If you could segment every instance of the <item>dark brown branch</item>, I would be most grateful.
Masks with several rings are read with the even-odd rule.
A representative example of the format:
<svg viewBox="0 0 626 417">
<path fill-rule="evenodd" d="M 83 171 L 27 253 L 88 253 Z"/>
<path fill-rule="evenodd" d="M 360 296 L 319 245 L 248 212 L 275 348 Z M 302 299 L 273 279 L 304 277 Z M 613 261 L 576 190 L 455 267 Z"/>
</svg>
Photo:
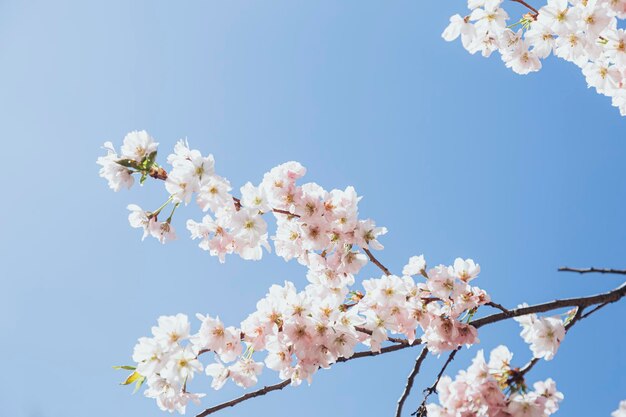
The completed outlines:
<svg viewBox="0 0 626 417">
<path fill-rule="evenodd" d="M 588 312 L 581 316 L 580 318 L 581 320 L 585 318 L 602 308 L 609 304 L 610 304 L 610 302 L 606 302 L 596 306 Z"/>
<path fill-rule="evenodd" d="M 424 390 L 425 395 L 422 402 L 416 411 L 410 414 L 413 416 L 417 415 L 419 417 L 426 416 L 426 403 L 429 396 L 437 392 L 437 386 L 447 367 L 453 360 L 457 353 L 461 349 L 461 345 L 459 347 L 451 352 L 443 366 L 438 374 L 436 379 L 434 383 L 429 387 Z"/>
<path fill-rule="evenodd" d="M 539 12 L 539 11 L 532 6 L 527 3 L 523 0 L 510 0 L 512 1 L 521 4 L 526 7 L 533 12 L 532 16 L 535 21 L 538 16 Z"/>
<path fill-rule="evenodd" d="M 204 417 L 226 408 L 234 406 L 240 403 L 259 396 L 262 396 L 274 391 L 281 390 L 291 383 L 291 379 L 289 379 L 276 384 L 264 387 L 260 389 L 249 393 L 207 409 L 197 415 L 196 417 Z M 413 344 L 409 344 L 407 340 L 405 344 L 398 344 L 384 347 L 378 352 L 366 351 L 358 352 L 348 358 L 342 357 L 337 359 L 336 363 L 341 363 L 350 361 L 355 359 L 375 356 L 403 349 L 421 344 L 421 339 L 416 339 Z"/>
<path fill-rule="evenodd" d="M 365 248 L 362 248 L 363 250 L 367 255 L 371 262 L 373 262 L 376 266 L 382 270 L 384 274 L 388 276 L 393 274 L 379 261 L 376 259 L 369 249 Z"/>
<path fill-rule="evenodd" d="M 371 357 L 376 356 L 387 353 L 396 351 L 415 346 L 419 345 L 422 343 L 421 339 L 416 339 L 412 344 L 407 342 L 402 344 L 396 344 L 384 347 L 378 352 L 372 351 L 364 351 L 358 352 L 354 354 L 348 358 L 342 357 L 338 358 L 336 362 L 339 363 L 347 362 L 351 360 L 366 357 Z"/>
<path fill-rule="evenodd" d="M 387 340 L 394 343 L 399 344 L 409 344 L 409 341 L 406 339 L 392 337 L 388 337 Z M 355 326 L 355 330 L 362 333 L 367 334 L 371 336 L 372 335 L 372 331 L 363 327 Z"/>
<path fill-rule="evenodd" d="M 407 379 L 405 387 L 398 401 L 396 410 L 395 417 L 401 417 L 401 415 L 404 404 L 410 393 L 414 382 L 415 376 L 419 373 L 422 362 L 424 361 L 426 357 L 428 352 L 428 348 L 424 347 L 419 355 L 416 359 L 415 364 L 412 370 Z"/>
<path fill-rule="evenodd" d="M 497 309 L 505 313 L 510 313 L 510 310 L 509 310 L 500 304 L 493 302 L 489 302 L 485 304 L 487 305 Z"/>
<path fill-rule="evenodd" d="M 613 290 L 608 292 L 591 296 L 556 300 L 549 302 L 526 307 L 518 308 L 484 317 L 471 322 L 474 327 L 478 328 L 488 324 L 511 318 L 534 313 L 540 313 L 566 307 L 577 307 L 581 308 L 602 303 L 612 303 L 617 301 L 626 295 L 626 282 Z"/>
<path fill-rule="evenodd" d="M 534 357 L 523 367 L 520 370 L 518 374 L 521 378 L 522 377 L 534 367 L 540 360 L 540 358 L 536 358 Z"/>
<path fill-rule="evenodd" d="M 242 396 L 207 409 L 197 415 L 196 417 L 204 417 L 211 414 L 223 409 L 234 406 L 240 403 L 249 399 L 264 395 L 270 392 L 283 389 L 290 384 L 291 380 L 289 379 L 270 386 L 266 386 L 263 388 L 253 392 L 251 392 Z"/>
<path fill-rule="evenodd" d="M 594 267 L 588 268 L 580 268 L 560 267 L 557 271 L 564 272 L 574 272 L 582 274 L 589 273 L 613 274 L 626 275 L 626 270 L 622 269 L 595 268 Z"/>
<path fill-rule="evenodd" d="M 300 216 L 300 215 L 293 213 L 290 212 L 286 210 L 272 208 L 273 213 L 277 213 L 286 215 L 299 218 Z"/>
</svg>

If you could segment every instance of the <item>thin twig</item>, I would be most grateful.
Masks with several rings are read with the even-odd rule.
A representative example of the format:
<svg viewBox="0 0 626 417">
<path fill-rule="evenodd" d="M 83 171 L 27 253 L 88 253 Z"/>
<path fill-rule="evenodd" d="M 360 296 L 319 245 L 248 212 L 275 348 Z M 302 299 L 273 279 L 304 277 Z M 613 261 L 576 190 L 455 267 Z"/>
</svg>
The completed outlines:
<svg viewBox="0 0 626 417">
<path fill-rule="evenodd" d="M 362 247 L 363 250 L 367 255 L 371 262 L 372 262 L 382 270 L 384 274 L 388 276 L 392 275 L 388 268 L 387 268 L 379 261 L 374 256 L 369 249 Z"/>
<path fill-rule="evenodd" d="M 416 360 L 413 368 L 407 379 L 405 387 L 398 401 L 396 410 L 395 417 L 400 417 L 401 415 L 404 404 L 409 395 L 413 385 L 415 377 L 419 372 L 422 363 L 425 359 L 428 353 L 428 348 L 424 347 L 419 355 Z"/>
<path fill-rule="evenodd" d="M 510 1 L 516 2 L 523 5 L 533 12 L 533 18 L 536 19 L 539 13 L 539 11 L 532 6 L 527 3 L 523 0 L 512 0 Z"/>
<path fill-rule="evenodd" d="M 489 302 L 485 304 L 487 305 L 500 310 L 505 313 L 509 313 L 511 311 L 509 310 L 500 304 L 493 302 Z"/>
<path fill-rule="evenodd" d="M 610 304 L 610 302 L 606 302 L 596 306 L 588 312 L 581 316 L 580 318 L 581 320 L 585 318 L 602 308 L 609 304 Z"/>
<path fill-rule="evenodd" d="M 577 307 L 581 308 L 602 303 L 612 303 L 617 301 L 626 295 L 626 282 L 618 287 L 608 292 L 591 296 L 556 300 L 549 302 L 526 307 L 522 307 L 484 317 L 470 322 L 470 324 L 477 328 L 481 327 L 485 325 L 506 319 L 531 314 L 544 312 L 566 307 Z"/>
<path fill-rule="evenodd" d="M 422 402 L 416 411 L 410 414 L 413 416 L 417 415 L 418 417 L 425 416 L 426 404 L 428 397 L 432 394 L 437 392 L 437 386 L 447 367 L 453 360 L 457 353 L 461 349 L 461 345 L 459 347 L 452 351 L 438 374 L 436 379 L 434 383 L 429 387 L 424 390 L 425 395 Z"/>
<path fill-rule="evenodd" d="M 198 417 L 204 417 L 226 408 L 234 406 L 240 403 L 259 396 L 262 396 L 274 391 L 281 390 L 291 383 L 291 379 L 288 379 L 276 384 L 264 387 L 255 391 L 246 394 L 229 401 L 217 405 L 207 409 L 195 416 Z M 422 340 L 418 339 L 412 344 L 400 344 L 383 347 L 379 352 L 366 351 L 358 352 L 348 358 L 342 357 L 338 358 L 336 362 L 338 363 L 345 362 L 360 358 L 374 356 L 399 350 L 420 344 Z"/>
<path fill-rule="evenodd" d="M 421 339 L 416 339 L 412 344 L 407 342 L 402 344 L 396 344 L 384 347 L 379 350 L 381 351 L 363 351 L 355 353 L 350 357 L 342 357 L 338 358 L 336 362 L 339 363 L 347 362 L 351 360 L 366 357 L 371 357 L 376 356 L 387 353 L 396 351 L 415 346 L 422 344 Z"/>
<path fill-rule="evenodd" d="M 387 340 L 394 343 L 401 344 L 409 344 L 409 341 L 406 339 L 392 337 L 388 337 Z M 367 334 L 371 336 L 373 332 L 370 330 L 359 326 L 355 326 L 355 330 L 362 333 Z"/>
<path fill-rule="evenodd" d="M 207 409 L 197 415 L 196 417 L 204 417 L 211 414 L 216 412 L 225 408 L 231 407 L 246 400 L 260 396 L 265 395 L 270 392 L 283 389 L 291 383 L 290 379 L 278 383 L 270 386 L 266 386 L 263 388 L 246 394 L 242 396 Z"/>
<path fill-rule="evenodd" d="M 367 255 L 370 261 L 380 268 L 386 276 L 392 275 L 389 269 L 384 266 L 371 252 L 368 248 L 362 247 L 363 250 Z M 271 208 L 271 211 L 275 213 L 282 214 L 297 218 L 302 217 L 299 215 L 283 209 Z M 154 178 L 163 180 L 167 179 L 167 172 L 163 168 L 159 168 L 158 175 L 150 175 Z M 232 198 L 236 208 L 238 211 L 241 207 L 241 199 L 233 196 Z"/>
<path fill-rule="evenodd" d="M 592 267 L 588 268 L 578 268 L 564 267 L 560 267 L 557 271 L 564 272 L 574 272 L 582 274 L 589 273 L 613 274 L 626 275 L 626 270 L 622 269 L 597 268 Z"/>
<path fill-rule="evenodd" d="M 533 357 L 524 367 L 523 366 L 520 370 L 518 374 L 522 377 L 534 367 L 540 360 L 540 358 Z"/>
</svg>

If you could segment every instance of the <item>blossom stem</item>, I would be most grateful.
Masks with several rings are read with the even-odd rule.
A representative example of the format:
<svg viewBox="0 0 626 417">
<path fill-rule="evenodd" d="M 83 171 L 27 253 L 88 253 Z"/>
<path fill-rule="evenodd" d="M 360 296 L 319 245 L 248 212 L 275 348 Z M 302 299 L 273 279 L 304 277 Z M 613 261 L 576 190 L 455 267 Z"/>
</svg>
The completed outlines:
<svg viewBox="0 0 626 417">
<path fill-rule="evenodd" d="M 372 262 L 382 270 L 384 274 L 388 276 L 392 275 L 388 268 L 387 268 L 372 254 L 370 250 L 366 248 L 362 248 L 363 250 L 367 255 L 371 262 Z"/>
<path fill-rule="evenodd" d="M 454 359 L 457 353 L 461 349 L 461 345 L 459 347 L 451 352 L 443 366 L 438 374 L 436 379 L 434 383 L 429 387 L 424 390 L 425 395 L 422 402 L 418 408 L 415 412 L 411 413 L 411 417 L 416 415 L 419 417 L 426 416 L 426 401 L 430 395 L 437 392 L 437 386 L 440 380 L 448 366 Z"/>
<path fill-rule="evenodd" d="M 174 206 L 169 217 L 168 217 L 166 221 L 167 223 L 171 223 L 171 220 L 174 214 L 174 213 L 180 204 L 180 202 L 177 202 Z"/>
<path fill-rule="evenodd" d="M 170 195 L 170 196 L 158 209 L 151 213 L 151 217 L 157 216 L 172 200 L 173 199 L 173 195 Z"/>
<path fill-rule="evenodd" d="M 389 269 L 384 266 L 371 252 L 368 248 L 362 248 L 367 255 L 370 261 L 380 268 L 386 276 L 392 275 Z M 294 217 L 298 218 L 301 216 L 283 209 L 271 208 L 272 212 Z M 153 176 L 153 178 L 163 180 L 167 179 L 167 172 L 163 168 L 159 168 L 160 170 L 158 176 Z M 241 199 L 233 196 L 233 200 L 238 211 L 241 207 Z M 156 216 L 164 206 L 171 201 L 172 196 L 170 196 L 170 199 L 160 208 L 155 212 Z"/>
<path fill-rule="evenodd" d="M 536 21 L 536 19 L 539 13 L 537 9 L 527 3 L 523 0 L 510 0 L 512 1 L 521 4 L 526 7 L 533 12 L 533 17 Z"/>
</svg>

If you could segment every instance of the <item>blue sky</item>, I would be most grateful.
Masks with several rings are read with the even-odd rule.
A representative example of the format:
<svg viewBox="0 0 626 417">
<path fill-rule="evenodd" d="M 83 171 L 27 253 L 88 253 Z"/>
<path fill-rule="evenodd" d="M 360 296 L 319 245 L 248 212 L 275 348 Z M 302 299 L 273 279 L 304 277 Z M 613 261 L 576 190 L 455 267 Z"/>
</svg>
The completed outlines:
<svg viewBox="0 0 626 417">
<path fill-rule="evenodd" d="M 271 284 L 288 279 L 305 286 L 304 269 L 271 256 L 256 264 L 231 258 L 222 266 L 185 237 L 166 247 L 154 241 L 140 242 L 140 233 L 127 226 L 127 203 L 156 208 L 165 195 L 161 183 L 114 194 L 98 176 L 95 161 L 105 140 L 119 144 L 127 131 L 146 128 L 161 144 L 162 158 L 181 136 L 203 152 L 215 154 L 217 171 L 238 187 L 248 181 L 258 182 L 265 171 L 283 161 L 298 160 L 308 168 L 307 179 L 330 189 L 354 185 L 361 196 L 361 214 L 389 228 L 380 257 L 393 271 L 399 271 L 409 256 L 424 253 L 431 264 L 452 262 L 456 256 L 475 258 L 484 270 L 476 283 L 506 306 L 606 291 L 622 283 L 620 277 L 566 275 L 555 271 L 559 265 L 625 267 L 626 237 L 624 155 L 626 122 L 606 99 L 589 90 L 574 65 L 548 58 L 542 72 L 524 77 L 511 73 L 497 57 L 469 56 L 458 43 L 448 44 L 439 37 L 451 14 L 463 11 L 464 2 L 300 1 L 1 1 L 0 5 L 0 128 L 3 160 L 0 319 L 2 377 L 0 381 L 1 417 L 163 416 L 152 401 L 117 385 L 122 376 L 110 366 L 129 362 L 136 338 L 147 334 L 159 314 L 215 313 L 233 325 L 244 319 Z M 608 416 L 626 396 L 624 302 L 605 309 L 571 330 L 555 360 L 541 364 L 529 375 L 530 382 L 552 375 L 566 397 L 558 416 Z M 319 373 L 310 387 L 291 388 L 225 411 L 220 415 L 355 416 L 391 414 L 417 352 L 411 350 L 343 365 Z M 531 357 L 514 322 L 481 329 L 481 344 L 459 354 L 450 372 L 466 367 L 478 348 L 489 350 L 506 341 L 520 366 Z M 418 388 L 429 386 L 442 362 L 430 357 L 416 381 Z M 207 406 L 241 393 L 231 386 L 219 392 L 208 390 Z M 199 214 L 191 209 L 175 218 L 176 226 Z M 406 403 L 412 409 L 422 400 L 418 393 Z M 378 270 L 368 267 L 360 277 L 378 276 Z"/>
</svg>

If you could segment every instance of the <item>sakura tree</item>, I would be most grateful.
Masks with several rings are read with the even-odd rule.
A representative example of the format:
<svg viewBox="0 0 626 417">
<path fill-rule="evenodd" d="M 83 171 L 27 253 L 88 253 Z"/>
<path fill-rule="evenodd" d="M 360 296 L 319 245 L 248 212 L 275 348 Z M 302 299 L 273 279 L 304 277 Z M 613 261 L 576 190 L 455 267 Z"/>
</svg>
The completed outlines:
<svg viewBox="0 0 626 417">
<path fill-rule="evenodd" d="M 570 62 L 580 68 L 587 82 L 588 87 L 593 87 L 600 94 L 611 97 L 613 106 L 618 107 L 622 116 L 626 115 L 626 31 L 621 27 L 626 16 L 626 0 L 551 0 L 539 2 L 534 6 L 523 0 L 511 0 L 525 7 L 525 13 L 516 15 L 511 22 L 508 12 L 502 6 L 504 0 L 467 0 L 468 12 L 463 16 L 456 14 L 450 18 L 450 23 L 443 33 L 443 38 L 451 42 L 460 36 L 464 48 L 472 54 L 480 52 L 483 57 L 488 57 L 497 50 L 506 66 L 521 75 L 541 70 L 542 60 L 552 55 Z"/>
<path fill-rule="evenodd" d="M 179 141 L 167 158 L 168 171 L 157 162 L 158 145 L 146 131 L 128 133 L 118 153 L 110 142 L 105 143 L 106 155 L 99 158 L 100 174 L 114 191 L 132 187 L 137 176 L 141 185 L 148 180 L 162 181 L 166 192 L 162 206 L 149 211 L 130 203 L 129 224 L 148 237 L 167 243 L 178 236 L 172 221 L 178 209 L 194 202 L 207 214 L 203 218 L 186 220 L 187 232 L 203 251 L 223 262 L 233 254 L 247 260 L 258 260 L 272 252 L 287 261 L 295 260 L 305 268 L 308 285 L 302 290 L 289 281 L 272 285 L 246 319 L 234 326 L 223 323 L 215 313 L 197 314 L 195 328 L 185 314 L 159 317 L 149 337 L 140 337 L 132 353 L 134 364 L 118 367 L 131 372 L 123 384 L 135 384 L 136 391 L 146 384 L 144 395 L 155 399 L 159 409 L 184 414 L 189 401 L 200 403 L 209 387 L 217 390 L 231 382 L 245 389 L 253 387 L 264 368 L 277 373 L 277 383 L 250 391 L 237 398 L 205 409 L 197 417 L 202 417 L 262 395 L 313 380 L 316 372 L 344 362 L 381 355 L 404 349 L 421 349 L 398 401 L 395 416 L 401 416 L 420 367 L 430 355 L 448 354 L 446 362 L 420 402 L 410 406 L 411 416 L 547 416 L 556 412 L 563 397 L 553 380 L 527 382 L 528 373 L 542 360 L 553 360 L 568 331 L 596 311 L 626 296 L 626 283 L 606 293 L 507 308 L 491 300 L 488 292 L 474 285 L 481 266 L 471 259 L 456 258 L 451 265 L 428 266 L 424 255 L 412 256 L 397 276 L 372 253 L 384 249 L 379 240 L 388 232 L 370 219 L 359 218 L 359 197 L 354 188 L 327 191 L 315 183 L 301 181 L 307 170 L 297 162 L 288 162 L 270 169 L 259 182 L 243 184 L 236 195 L 229 181 L 216 173 L 214 157 L 190 148 L 187 141 Z M 522 336 L 534 358 L 524 365 L 514 363 L 512 354 L 504 344 L 487 355 L 481 349 L 469 367 L 452 379 L 444 371 L 460 349 L 479 343 L 479 328 L 512 318 L 520 323 Z M 382 275 L 363 280 L 359 272 L 369 261 L 380 269 Z M 561 268 L 565 272 L 626 274 L 625 270 Z M 265 218 L 273 215 L 277 228 L 270 232 Z M 205 373 L 212 381 L 192 381 Z M 613 416 L 623 416 L 623 405 Z M 438 402 L 429 398 L 438 392 Z"/>
</svg>

